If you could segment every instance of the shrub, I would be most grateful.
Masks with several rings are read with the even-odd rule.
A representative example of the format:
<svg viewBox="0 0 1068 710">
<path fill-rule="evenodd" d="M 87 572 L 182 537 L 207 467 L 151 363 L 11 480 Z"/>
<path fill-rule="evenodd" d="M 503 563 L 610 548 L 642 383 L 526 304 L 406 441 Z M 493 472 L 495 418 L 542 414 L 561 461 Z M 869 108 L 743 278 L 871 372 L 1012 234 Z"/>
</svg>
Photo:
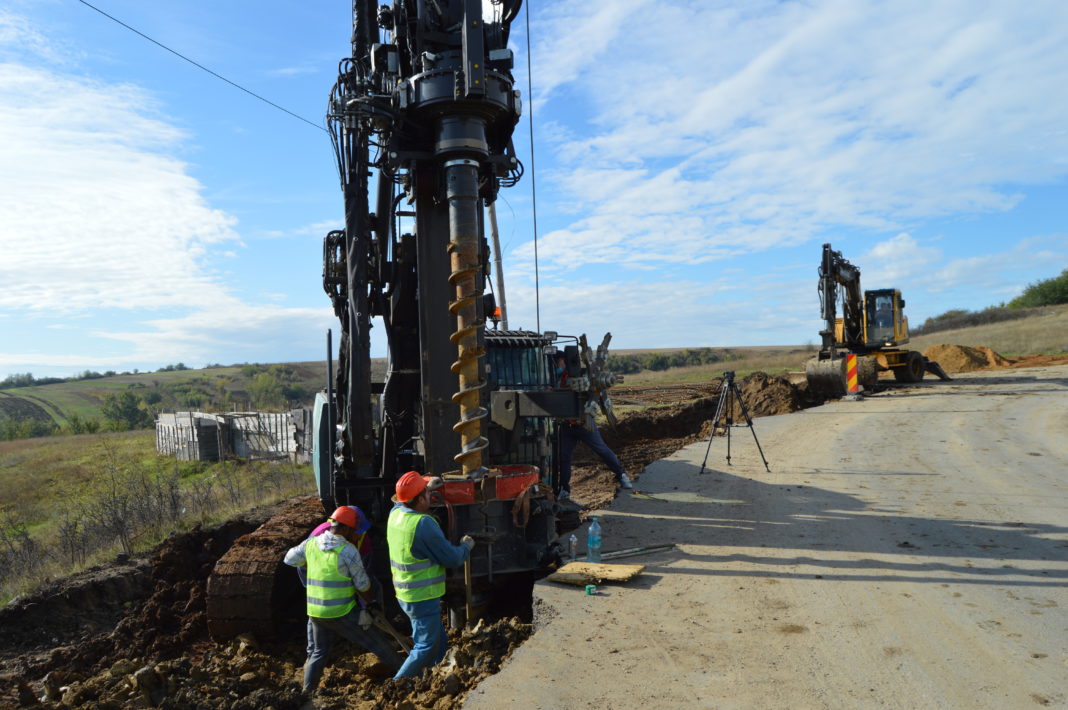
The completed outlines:
<svg viewBox="0 0 1068 710">
<path fill-rule="evenodd" d="M 101 411 L 104 417 L 114 430 L 125 430 L 147 428 L 153 426 L 153 417 L 143 406 L 143 401 L 132 391 L 128 389 L 118 394 L 110 393 L 106 396 Z"/>
<path fill-rule="evenodd" d="M 1009 302 L 1008 307 L 1014 309 L 1039 307 L 1043 306 L 1064 304 L 1068 303 L 1068 269 L 1065 269 L 1059 276 L 1030 284 L 1019 297 Z"/>
</svg>

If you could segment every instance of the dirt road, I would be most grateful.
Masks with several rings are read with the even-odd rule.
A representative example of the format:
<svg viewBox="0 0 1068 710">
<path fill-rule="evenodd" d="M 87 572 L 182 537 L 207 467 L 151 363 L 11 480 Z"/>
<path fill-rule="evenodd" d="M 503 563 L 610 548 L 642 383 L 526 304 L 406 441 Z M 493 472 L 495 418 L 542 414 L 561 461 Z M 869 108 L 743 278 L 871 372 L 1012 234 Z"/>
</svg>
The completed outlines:
<svg viewBox="0 0 1068 710">
<path fill-rule="evenodd" d="M 949 383 L 930 383 L 876 394 L 859 403 L 834 403 L 788 415 L 756 419 L 756 431 L 772 466 L 766 473 L 746 428 L 733 431 L 732 466 L 726 466 L 724 440 L 715 438 L 708 461 L 712 473 L 697 475 L 707 446 L 698 442 L 646 468 L 636 486 L 643 495 L 620 496 L 602 516 L 606 550 L 675 542 L 672 552 L 624 560 L 648 565 L 643 576 L 623 586 L 602 586 L 594 597 L 580 589 L 541 581 L 534 590 L 538 630 L 495 675 L 470 694 L 464 707 L 473 710 L 512 706 L 528 708 L 989 708 L 1068 707 L 1068 365 L 1023 370 L 968 373 Z"/>
</svg>

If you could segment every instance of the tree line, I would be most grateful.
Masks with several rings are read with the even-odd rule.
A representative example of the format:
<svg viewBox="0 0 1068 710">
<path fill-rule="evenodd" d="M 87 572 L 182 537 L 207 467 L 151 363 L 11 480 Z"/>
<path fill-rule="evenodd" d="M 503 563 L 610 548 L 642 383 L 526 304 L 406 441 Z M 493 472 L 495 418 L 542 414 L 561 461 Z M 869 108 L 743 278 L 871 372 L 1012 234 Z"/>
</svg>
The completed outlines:
<svg viewBox="0 0 1068 710">
<path fill-rule="evenodd" d="M 127 376 L 141 374 L 137 368 L 131 371 L 118 372 L 113 370 L 102 372 L 87 370 L 70 377 L 34 377 L 32 373 L 13 373 L 0 381 L 0 389 L 9 389 L 97 379 L 118 376 Z M 154 372 L 167 372 L 189 370 L 190 368 L 180 362 L 160 368 Z M 209 365 L 206 367 L 214 367 L 218 365 Z"/>
<path fill-rule="evenodd" d="M 622 374 L 632 374 L 643 370 L 660 371 L 666 370 L 671 368 L 704 365 L 733 360 L 741 356 L 725 351 L 717 351 L 710 348 L 697 348 L 695 349 L 685 349 L 667 353 L 659 352 L 653 352 L 637 354 L 625 354 L 609 355 L 606 365 L 608 369 L 614 372 Z"/>
</svg>

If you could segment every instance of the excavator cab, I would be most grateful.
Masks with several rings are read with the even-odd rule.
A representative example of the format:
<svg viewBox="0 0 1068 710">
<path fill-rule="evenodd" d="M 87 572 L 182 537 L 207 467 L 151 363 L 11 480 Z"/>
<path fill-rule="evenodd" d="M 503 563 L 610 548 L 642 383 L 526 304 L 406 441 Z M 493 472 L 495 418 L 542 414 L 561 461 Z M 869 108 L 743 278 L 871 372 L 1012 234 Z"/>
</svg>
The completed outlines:
<svg viewBox="0 0 1068 710">
<path fill-rule="evenodd" d="M 898 289 L 881 289 L 865 292 L 865 344 L 870 347 L 891 347 L 908 342 L 907 318 L 903 314 L 904 302 Z"/>
</svg>

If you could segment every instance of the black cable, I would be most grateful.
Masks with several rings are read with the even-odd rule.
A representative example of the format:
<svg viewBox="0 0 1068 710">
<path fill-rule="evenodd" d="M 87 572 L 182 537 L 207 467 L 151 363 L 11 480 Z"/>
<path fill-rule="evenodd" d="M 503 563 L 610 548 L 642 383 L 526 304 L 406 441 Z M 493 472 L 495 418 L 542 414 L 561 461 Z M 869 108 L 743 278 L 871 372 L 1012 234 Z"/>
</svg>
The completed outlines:
<svg viewBox="0 0 1068 710">
<path fill-rule="evenodd" d="M 531 70 L 531 52 L 529 10 L 529 1 L 525 6 L 528 88 L 529 109 L 528 114 L 528 119 L 530 139 L 531 164 L 530 173 L 531 177 L 534 245 L 535 280 L 536 314 L 536 329 L 540 334 L 540 285 L 539 281 L 536 196 L 535 163 L 534 158 L 535 154 L 533 120 L 533 101 Z"/>
<path fill-rule="evenodd" d="M 225 82 L 263 102 L 296 118 L 320 130 L 327 132 L 327 129 L 247 89 L 161 43 L 91 4 L 85 0 L 77 0 L 77 1 L 135 33 L 160 47 Z"/>
</svg>

